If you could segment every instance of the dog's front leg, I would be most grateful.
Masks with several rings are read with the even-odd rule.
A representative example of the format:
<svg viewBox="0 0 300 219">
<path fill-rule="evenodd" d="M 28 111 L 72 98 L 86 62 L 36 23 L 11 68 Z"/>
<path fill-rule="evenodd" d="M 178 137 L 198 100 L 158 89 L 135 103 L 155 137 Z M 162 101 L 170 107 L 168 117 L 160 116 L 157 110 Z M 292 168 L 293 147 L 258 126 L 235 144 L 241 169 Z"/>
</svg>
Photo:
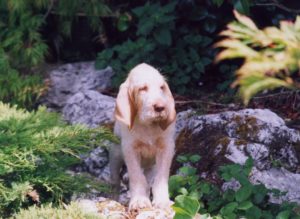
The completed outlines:
<svg viewBox="0 0 300 219">
<path fill-rule="evenodd" d="M 131 197 L 129 205 L 129 209 L 136 209 L 148 207 L 151 207 L 151 203 L 149 197 L 149 187 L 145 176 L 142 169 L 141 164 L 140 156 L 137 151 L 133 148 L 133 144 L 132 142 L 129 142 L 122 144 L 122 146 L 124 157 L 128 172 L 129 178 L 129 184 Z"/>
<path fill-rule="evenodd" d="M 170 199 L 169 201 L 168 182 L 170 169 L 173 157 L 174 156 L 175 144 L 174 140 L 167 140 L 165 141 L 164 141 L 159 149 L 159 151 L 156 155 L 156 167 L 155 165 L 156 171 L 154 181 L 152 188 L 153 198 L 153 206 L 159 208 L 169 208 L 171 204 Z"/>
</svg>

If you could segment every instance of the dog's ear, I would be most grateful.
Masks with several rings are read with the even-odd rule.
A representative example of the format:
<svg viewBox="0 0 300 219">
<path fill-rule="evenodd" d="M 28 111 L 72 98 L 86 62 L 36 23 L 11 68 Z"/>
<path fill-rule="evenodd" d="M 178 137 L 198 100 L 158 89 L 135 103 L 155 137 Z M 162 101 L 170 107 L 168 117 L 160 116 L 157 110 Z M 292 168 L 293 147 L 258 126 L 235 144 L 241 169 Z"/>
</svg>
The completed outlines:
<svg viewBox="0 0 300 219">
<path fill-rule="evenodd" d="M 133 129 L 132 128 L 137 112 L 137 110 L 134 101 L 134 96 L 130 90 L 127 82 L 124 82 L 120 87 L 119 92 L 116 99 L 115 116 L 116 119 L 121 122 L 127 125 L 129 129 Z"/>
<path fill-rule="evenodd" d="M 159 126 L 164 130 L 166 130 L 168 126 L 176 120 L 176 116 L 175 103 L 173 96 L 171 92 L 167 83 L 165 82 L 164 86 L 165 88 L 165 94 L 167 95 L 168 99 L 167 103 L 168 111 L 168 115 L 167 119 L 160 121 Z"/>
</svg>

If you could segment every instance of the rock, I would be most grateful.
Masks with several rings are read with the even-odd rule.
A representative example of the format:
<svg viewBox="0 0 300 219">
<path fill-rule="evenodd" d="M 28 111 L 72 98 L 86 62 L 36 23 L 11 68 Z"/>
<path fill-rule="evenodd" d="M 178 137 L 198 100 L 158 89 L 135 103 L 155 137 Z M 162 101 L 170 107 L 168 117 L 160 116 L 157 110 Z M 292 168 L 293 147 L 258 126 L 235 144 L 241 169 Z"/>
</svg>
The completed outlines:
<svg viewBox="0 0 300 219">
<path fill-rule="evenodd" d="M 113 113 L 115 105 L 115 98 L 104 95 L 96 91 L 90 90 L 84 90 L 86 91 L 81 91 L 75 94 L 68 99 L 62 111 L 63 115 L 66 120 L 72 124 L 83 124 L 89 127 L 97 127 L 104 124 L 108 124 L 113 122 Z"/>
<path fill-rule="evenodd" d="M 81 208 L 82 209 L 84 213 L 98 213 L 98 209 L 96 204 L 97 202 L 87 199 L 80 199 L 76 201 L 78 204 L 79 208 Z"/>
<path fill-rule="evenodd" d="M 100 202 L 97 203 L 98 212 L 101 213 L 99 214 L 105 218 L 117 218 L 121 219 L 123 218 L 125 219 L 130 217 L 127 217 L 128 213 L 127 214 L 126 209 L 124 206 L 117 202 L 112 200 L 108 200 L 107 198 L 107 200 Z"/>
<path fill-rule="evenodd" d="M 270 168 L 269 170 L 265 170 L 261 171 L 254 167 L 251 173 L 251 181 L 254 183 L 260 183 L 264 184 L 267 188 L 277 189 L 284 192 L 288 192 L 286 194 L 278 197 L 275 197 L 271 196 L 271 201 L 275 203 L 280 203 L 287 200 L 291 202 L 296 202 L 300 203 L 300 190 L 299 186 L 300 182 L 300 174 L 293 173 L 283 168 Z"/>
<path fill-rule="evenodd" d="M 88 154 L 80 156 L 83 161 L 82 165 L 80 167 L 79 166 L 77 170 L 84 171 L 91 173 L 93 175 L 97 176 L 100 174 L 101 170 L 105 168 L 107 165 L 109 161 L 108 160 L 108 154 L 107 150 L 103 147 L 97 147 Z"/>
<path fill-rule="evenodd" d="M 300 132 L 296 130 L 288 128 L 285 124 L 283 120 L 274 113 L 266 109 L 247 109 L 238 111 L 229 111 L 217 114 L 205 115 L 196 115 L 190 112 L 190 117 L 185 113 L 179 121 L 183 124 L 177 138 L 177 150 L 179 154 L 188 152 L 198 154 L 203 157 L 197 165 L 197 168 L 208 177 L 214 178 L 216 172 L 221 165 L 232 162 L 242 164 L 250 157 L 254 160 L 254 166 L 251 181 L 257 183 L 261 182 L 269 188 L 275 188 L 288 192 L 284 198 L 287 200 L 297 200 L 300 204 L 300 188 L 295 185 L 300 184 L 299 166 Z M 292 181 L 294 186 L 287 187 Z M 275 164 L 282 169 L 275 168 Z"/>
<path fill-rule="evenodd" d="M 51 86 L 46 96 L 43 98 L 42 103 L 48 106 L 46 107 L 60 110 L 65 104 L 69 98 L 78 92 L 88 90 L 96 90 L 101 91 L 110 87 L 111 79 L 114 73 L 110 67 L 102 70 L 96 70 L 94 66 L 94 62 L 78 62 L 80 63 L 65 64 L 53 70 L 49 73 Z"/>
<path fill-rule="evenodd" d="M 127 218 L 146 219 L 171 219 L 173 218 L 175 214 L 173 210 L 171 208 L 167 210 L 165 210 L 154 208 L 148 208 L 140 209 L 137 211 L 129 211 L 126 207 L 115 201 L 107 199 L 107 200 L 100 202 L 97 203 L 98 213 L 99 211 L 100 215 L 106 218 L 127 219 Z"/>
</svg>

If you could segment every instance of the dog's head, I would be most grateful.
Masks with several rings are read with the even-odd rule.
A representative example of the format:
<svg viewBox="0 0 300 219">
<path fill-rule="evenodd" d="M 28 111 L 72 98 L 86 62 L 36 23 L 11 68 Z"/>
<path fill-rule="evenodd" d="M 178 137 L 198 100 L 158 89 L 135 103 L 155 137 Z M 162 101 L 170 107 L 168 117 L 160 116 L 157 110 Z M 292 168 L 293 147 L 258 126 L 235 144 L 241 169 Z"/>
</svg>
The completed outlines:
<svg viewBox="0 0 300 219">
<path fill-rule="evenodd" d="M 140 124 L 158 124 L 164 131 L 176 118 L 175 103 L 169 87 L 164 78 L 156 69 L 149 65 L 143 63 L 138 65 L 130 71 L 127 79 L 120 87 L 116 101 L 115 118 L 128 126 L 130 130 L 133 126 L 134 122 L 137 119 Z"/>
</svg>

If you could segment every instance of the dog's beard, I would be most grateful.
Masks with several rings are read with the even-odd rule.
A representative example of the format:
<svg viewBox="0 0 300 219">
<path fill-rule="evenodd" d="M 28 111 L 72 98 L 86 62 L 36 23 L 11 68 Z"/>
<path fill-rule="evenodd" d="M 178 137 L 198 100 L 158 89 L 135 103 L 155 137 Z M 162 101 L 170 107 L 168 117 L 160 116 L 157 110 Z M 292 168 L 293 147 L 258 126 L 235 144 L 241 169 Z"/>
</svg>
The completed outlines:
<svg viewBox="0 0 300 219">
<path fill-rule="evenodd" d="M 161 121 L 166 120 L 167 116 L 168 116 L 168 112 L 167 111 L 157 112 L 153 111 L 155 110 L 145 110 L 147 109 L 140 111 L 138 114 L 140 122 L 144 124 L 149 124 L 156 123 Z"/>
</svg>

